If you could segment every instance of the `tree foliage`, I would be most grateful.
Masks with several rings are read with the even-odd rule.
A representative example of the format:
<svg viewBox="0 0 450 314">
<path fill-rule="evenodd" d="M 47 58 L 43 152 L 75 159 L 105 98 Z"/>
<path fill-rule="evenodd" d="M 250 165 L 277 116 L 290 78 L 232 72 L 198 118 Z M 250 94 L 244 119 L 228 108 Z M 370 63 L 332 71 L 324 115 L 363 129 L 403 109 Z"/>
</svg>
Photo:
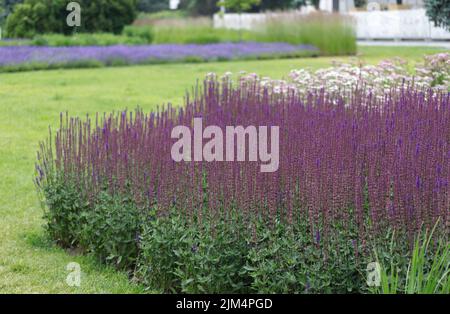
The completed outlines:
<svg viewBox="0 0 450 314">
<path fill-rule="evenodd" d="M 40 33 L 56 33 L 69 34 L 74 31 L 72 27 L 67 26 L 66 21 L 67 16 L 70 12 L 65 9 L 68 3 L 66 0 L 25 0 L 24 3 L 16 5 L 12 14 L 9 15 L 6 21 L 6 32 L 9 37 L 19 37 L 28 38 Z M 81 26 L 76 29 L 82 32 L 107 32 L 120 33 L 125 25 L 132 23 L 136 15 L 136 0 L 77 0 L 81 7 Z"/>
<path fill-rule="evenodd" d="M 260 5 L 261 1 L 262 0 L 223 0 L 219 1 L 218 5 L 222 6 L 231 11 L 239 13 L 244 12 L 249 10 L 254 6 Z"/>
<path fill-rule="evenodd" d="M 180 3 L 179 8 L 188 12 L 189 14 L 194 15 L 212 15 L 218 11 L 218 4 L 219 0 L 181 0 Z"/>
<path fill-rule="evenodd" d="M 355 7 L 360 8 L 364 7 L 367 3 L 367 0 L 356 0 L 354 1 Z"/>
<path fill-rule="evenodd" d="M 15 5 L 21 3 L 23 3 L 24 0 L 0 0 L 0 25 L 4 23 L 7 17 L 12 11 Z"/>
<path fill-rule="evenodd" d="M 295 8 L 297 8 L 301 6 L 306 5 L 306 0 L 261 0 L 261 2 L 259 6 L 259 9 L 263 11 L 267 11 L 272 10 L 270 11 L 279 10 L 285 10 Z"/>
<path fill-rule="evenodd" d="M 137 7 L 138 11 L 145 12 L 149 12 L 149 13 L 167 10 L 169 10 L 169 0 L 138 0 L 137 5 Z"/>
<path fill-rule="evenodd" d="M 435 26 L 439 26 L 444 28 L 450 31 L 450 0 L 426 0 L 425 2 L 426 12 L 431 21 L 434 22 Z"/>
<path fill-rule="evenodd" d="M 180 0 L 179 9 L 187 12 L 191 15 L 212 15 L 218 12 L 219 6 L 223 4 L 229 11 L 238 12 L 241 8 L 241 12 L 246 11 L 254 12 L 265 11 L 286 10 L 306 5 L 307 0 L 256 0 L 258 1 L 250 0 L 225 0 L 221 1 L 217 0 Z M 138 0 L 138 10 L 145 12 L 154 12 L 166 10 L 169 8 L 169 0 Z"/>
</svg>

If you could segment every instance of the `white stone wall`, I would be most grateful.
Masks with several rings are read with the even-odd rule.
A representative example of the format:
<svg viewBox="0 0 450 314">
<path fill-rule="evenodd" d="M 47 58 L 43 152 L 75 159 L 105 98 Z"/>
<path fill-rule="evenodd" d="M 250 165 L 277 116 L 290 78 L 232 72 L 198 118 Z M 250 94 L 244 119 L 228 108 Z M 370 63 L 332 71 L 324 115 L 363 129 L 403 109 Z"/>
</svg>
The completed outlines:
<svg viewBox="0 0 450 314">
<path fill-rule="evenodd" d="M 429 21 L 425 13 L 425 9 L 413 9 L 411 10 L 380 11 L 364 12 L 348 12 L 348 14 L 354 18 L 356 31 L 358 39 L 412 39 L 435 40 L 450 40 L 450 32 L 446 31 L 445 29 L 434 27 L 433 23 Z M 214 26 L 235 29 L 251 29 L 259 23 L 263 23 L 266 18 L 266 14 L 261 13 L 245 13 L 243 14 L 227 14 L 221 15 L 217 13 L 214 17 Z M 298 13 L 302 15 L 307 13 Z"/>
<path fill-rule="evenodd" d="M 450 40 L 450 33 L 444 29 L 435 27 L 429 20 L 425 13 L 425 9 L 415 9 L 411 10 L 382 11 L 362 12 L 348 12 L 356 21 L 356 30 L 358 39 L 429 39 Z"/>
<path fill-rule="evenodd" d="M 243 13 L 241 14 L 227 13 L 222 15 L 220 14 L 215 14 L 213 17 L 213 24 L 215 28 L 241 29 L 246 29 L 248 30 L 254 28 L 257 23 L 263 23 L 266 17 L 265 14 L 255 13 Z"/>
<path fill-rule="evenodd" d="M 339 12 L 344 13 L 350 11 L 354 9 L 354 0 L 339 0 Z M 319 6 L 320 10 L 328 12 L 333 12 L 333 0 L 320 0 Z M 424 5 L 423 0 L 402 0 L 402 5 L 407 5 L 411 8 L 423 8 Z M 377 3 L 381 5 L 388 5 L 392 4 L 393 5 L 397 4 L 397 0 L 367 0 L 367 3 Z"/>
<path fill-rule="evenodd" d="M 245 29 L 249 30 L 264 22 L 268 14 L 269 15 L 275 15 L 278 13 L 267 13 L 269 14 L 261 13 L 244 13 L 240 14 L 232 13 L 218 13 L 213 16 L 213 23 L 214 27 L 218 28 L 239 29 Z M 301 8 L 298 10 L 294 10 L 289 13 L 308 14 L 317 10 L 312 6 L 306 6 Z"/>
</svg>

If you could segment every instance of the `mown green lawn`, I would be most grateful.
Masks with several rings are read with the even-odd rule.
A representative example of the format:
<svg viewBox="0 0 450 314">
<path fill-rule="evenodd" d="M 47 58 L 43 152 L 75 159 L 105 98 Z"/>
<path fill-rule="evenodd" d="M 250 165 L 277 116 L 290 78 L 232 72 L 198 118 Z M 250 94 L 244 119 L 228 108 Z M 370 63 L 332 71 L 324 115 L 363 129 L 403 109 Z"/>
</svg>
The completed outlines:
<svg viewBox="0 0 450 314">
<path fill-rule="evenodd" d="M 68 110 L 72 115 L 83 115 L 87 113 L 106 112 L 139 106 L 146 111 L 153 110 L 160 104 L 171 102 L 177 105 L 182 103 L 184 93 L 209 72 L 223 73 L 229 71 L 236 73 L 242 70 L 276 78 L 286 76 L 291 69 L 305 67 L 318 68 L 328 66 L 333 58 L 307 58 L 278 60 L 160 65 L 108 68 L 44 71 L 0 74 L 0 174 L 0 293 L 100 293 L 130 293 L 143 291 L 141 287 L 130 283 L 126 275 L 100 265 L 89 256 L 79 256 L 58 248 L 46 239 L 43 229 L 42 211 L 33 185 L 34 163 L 38 142 L 48 135 L 48 126 L 57 127 L 60 112 Z M 360 53 L 370 64 L 386 57 L 401 56 L 413 61 L 420 60 L 425 53 L 434 53 L 442 50 L 430 48 L 415 48 L 365 47 L 360 49 Z M 80 263 L 82 272 L 81 287 L 69 287 L 65 281 L 67 274 L 66 265 L 72 261 Z"/>
</svg>

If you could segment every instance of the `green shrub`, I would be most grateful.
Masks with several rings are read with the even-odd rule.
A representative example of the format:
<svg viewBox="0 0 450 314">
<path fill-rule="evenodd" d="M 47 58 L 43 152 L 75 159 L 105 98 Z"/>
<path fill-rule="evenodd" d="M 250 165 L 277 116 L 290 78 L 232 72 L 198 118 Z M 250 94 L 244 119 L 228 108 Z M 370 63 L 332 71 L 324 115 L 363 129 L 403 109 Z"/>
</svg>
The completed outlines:
<svg viewBox="0 0 450 314">
<path fill-rule="evenodd" d="M 450 4 L 449 0 L 425 0 L 426 14 L 435 25 L 435 26 L 439 26 L 448 30 L 450 30 Z"/>
<path fill-rule="evenodd" d="M 334 226 L 333 234 L 324 237 L 319 230 L 312 230 L 300 213 L 294 214 L 298 219 L 291 225 L 279 221 L 269 222 L 250 217 L 246 219 L 232 211 L 231 215 L 225 216 L 219 213 L 214 217 L 207 217 L 197 211 L 192 221 L 175 212 L 169 216 L 156 217 L 157 211 L 150 206 L 138 207 L 129 192 L 112 194 L 106 190 L 98 193 L 92 202 L 80 203 L 81 196 L 75 180 L 59 180 L 49 178 L 43 189 L 47 208 L 44 215 L 47 222 L 46 228 L 51 238 L 64 247 L 78 247 L 92 254 L 103 262 L 128 271 L 148 289 L 176 293 L 361 293 L 371 292 L 392 293 L 450 293 L 449 269 L 449 246 L 445 240 L 425 235 L 421 241 L 417 240 L 413 251 L 409 249 L 407 235 L 399 237 L 392 233 L 364 244 L 357 242 L 357 231 L 348 226 Z M 366 266 L 375 260 L 381 265 L 381 287 L 369 287 L 366 282 Z"/>
<path fill-rule="evenodd" d="M 324 243 L 319 232 L 313 235 L 307 225 L 300 222 L 290 227 L 278 221 L 272 229 L 268 228 L 263 224 L 259 224 L 257 235 L 258 242 L 248 253 L 247 271 L 252 278 L 252 291 L 259 293 L 345 293 L 366 292 L 365 280 L 361 270 L 365 268 L 365 258 L 358 257 L 356 242 L 352 241 L 356 236 L 352 237 L 348 232 L 337 234 L 333 238 L 333 243 Z"/>
<path fill-rule="evenodd" d="M 354 3 L 356 8 L 362 8 L 366 6 L 367 4 L 367 0 L 355 0 Z"/>
<path fill-rule="evenodd" d="M 244 268 L 248 246 L 242 224 L 234 223 L 230 224 L 222 220 L 214 224 L 203 222 L 201 229 L 192 224 L 188 224 L 184 218 L 175 215 L 171 217 L 162 217 L 150 221 L 144 225 L 144 231 L 141 238 L 141 252 L 138 267 L 137 276 L 148 287 L 166 292 L 199 293 L 234 293 L 247 291 L 250 278 L 246 276 Z"/>
<path fill-rule="evenodd" d="M 189 14 L 195 16 L 201 15 L 202 16 L 211 16 L 215 13 L 219 11 L 219 8 L 217 4 L 218 4 L 219 0 L 182 0 L 179 5 L 179 9 L 185 11 Z"/>
<path fill-rule="evenodd" d="M 132 270 L 138 256 L 138 240 L 143 219 L 143 213 L 135 204 L 134 200 L 119 194 L 112 195 L 104 190 L 94 199 L 82 202 L 83 197 L 75 179 L 65 178 L 47 178 L 45 183 L 42 187 L 43 196 L 45 200 L 45 207 L 44 218 L 47 222 L 46 229 L 50 237 L 64 248 L 72 248 L 77 247 L 92 254 L 101 261 L 112 265 L 120 269 Z"/>
<path fill-rule="evenodd" d="M 62 180 L 54 180 L 52 183 L 45 186 L 43 191 L 45 196 L 46 204 L 47 209 L 44 214 L 44 218 L 46 221 L 46 229 L 50 237 L 63 247 L 67 248 L 77 246 L 80 239 L 81 229 L 84 224 L 83 216 L 88 204 L 83 203 L 78 190 L 75 184 L 62 183 Z"/>
<path fill-rule="evenodd" d="M 35 34 L 52 33 L 68 34 L 73 33 L 74 29 L 66 24 L 66 18 L 69 13 L 66 9 L 68 2 L 63 0 L 55 0 L 51 1 L 41 0 L 25 0 L 24 3 L 16 5 L 12 14 L 9 15 L 6 21 L 6 33 L 8 37 L 17 38 L 32 38 Z M 110 1 L 106 4 L 101 0 L 78 0 L 82 10 L 81 26 L 76 29 L 82 32 L 110 32 L 119 34 L 125 25 L 131 24 L 136 16 L 136 9 L 135 0 L 114 0 Z"/>
<path fill-rule="evenodd" d="M 31 4 L 20 4 L 16 6 L 13 14 L 10 14 L 6 20 L 5 31 L 5 35 L 12 38 L 31 38 L 35 35 L 36 31 L 36 22 L 33 17 L 33 10 Z"/>
<path fill-rule="evenodd" d="M 81 230 L 81 239 L 80 243 L 83 248 L 94 255 L 102 261 L 111 264 L 120 269 L 132 269 L 136 261 L 138 254 L 138 240 L 142 218 L 139 209 L 135 206 L 134 201 L 124 196 L 117 195 L 111 196 L 109 193 L 101 192 L 97 199 L 95 204 L 92 209 L 88 210 L 83 213 L 84 223 Z"/>
<path fill-rule="evenodd" d="M 23 2 L 25 0 L 0 0 L 0 26 L 4 26 L 3 25 L 7 17 L 13 10 L 14 6 L 18 4 Z"/>
<path fill-rule="evenodd" d="M 249 11 L 251 8 L 260 4 L 261 0 L 225 0 L 227 1 L 222 0 L 218 2 L 218 6 L 222 6 L 224 7 L 232 12 L 236 12 L 239 13 L 247 11 Z"/>
<path fill-rule="evenodd" d="M 131 38 L 135 38 L 142 39 L 146 43 L 151 44 L 154 38 L 154 32 L 152 27 L 150 26 L 143 26 L 139 27 L 133 26 L 126 26 L 123 31 L 123 35 L 124 35 Z"/>
<path fill-rule="evenodd" d="M 32 41 L 31 40 L 32 45 L 37 46 L 50 46 L 48 39 L 43 36 L 37 36 L 35 37 L 34 37 Z M 60 46 L 65 46 L 63 45 L 57 45 Z"/>
<path fill-rule="evenodd" d="M 267 222 L 257 221 L 248 222 L 236 216 L 231 218 L 217 218 L 215 222 L 204 220 L 198 224 L 188 222 L 179 216 L 175 215 L 151 220 L 144 224 L 140 247 L 141 251 L 136 275 L 148 289 L 157 289 L 163 292 L 188 293 L 342 293 L 367 291 L 364 274 L 367 259 L 355 257 L 356 245 L 345 235 L 336 238 L 338 250 L 325 249 L 328 244 L 323 244 L 310 234 L 306 225 L 294 230 L 280 222 L 270 227 Z M 248 228 L 255 223 L 256 228 Z"/>
<path fill-rule="evenodd" d="M 138 0 L 137 3 L 137 7 L 139 11 L 144 12 L 156 12 L 165 10 L 169 10 L 169 0 Z"/>
</svg>

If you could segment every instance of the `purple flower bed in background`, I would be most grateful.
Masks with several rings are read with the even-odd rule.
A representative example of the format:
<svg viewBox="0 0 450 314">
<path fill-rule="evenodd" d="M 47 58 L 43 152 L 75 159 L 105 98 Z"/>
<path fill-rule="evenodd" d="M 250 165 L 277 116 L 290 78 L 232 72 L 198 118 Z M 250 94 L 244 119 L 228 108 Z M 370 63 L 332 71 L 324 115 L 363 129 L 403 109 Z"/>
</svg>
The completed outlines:
<svg viewBox="0 0 450 314">
<path fill-rule="evenodd" d="M 47 47 L 25 46 L 0 47 L 0 66 L 15 66 L 35 63 L 46 64 L 67 64 L 85 61 L 97 61 L 104 64 L 119 60 L 125 63 L 130 64 L 144 63 L 150 61 L 177 61 L 192 58 L 209 61 L 209 60 L 232 59 L 251 57 L 276 56 L 292 56 L 304 53 L 313 53 L 317 51 L 315 47 L 308 45 L 292 45 L 284 43 L 222 43 L 201 45 L 193 44 L 184 45 L 174 44 L 139 46 L 132 46 L 120 45 L 103 47 L 97 46 L 73 47 Z"/>
</svg>

